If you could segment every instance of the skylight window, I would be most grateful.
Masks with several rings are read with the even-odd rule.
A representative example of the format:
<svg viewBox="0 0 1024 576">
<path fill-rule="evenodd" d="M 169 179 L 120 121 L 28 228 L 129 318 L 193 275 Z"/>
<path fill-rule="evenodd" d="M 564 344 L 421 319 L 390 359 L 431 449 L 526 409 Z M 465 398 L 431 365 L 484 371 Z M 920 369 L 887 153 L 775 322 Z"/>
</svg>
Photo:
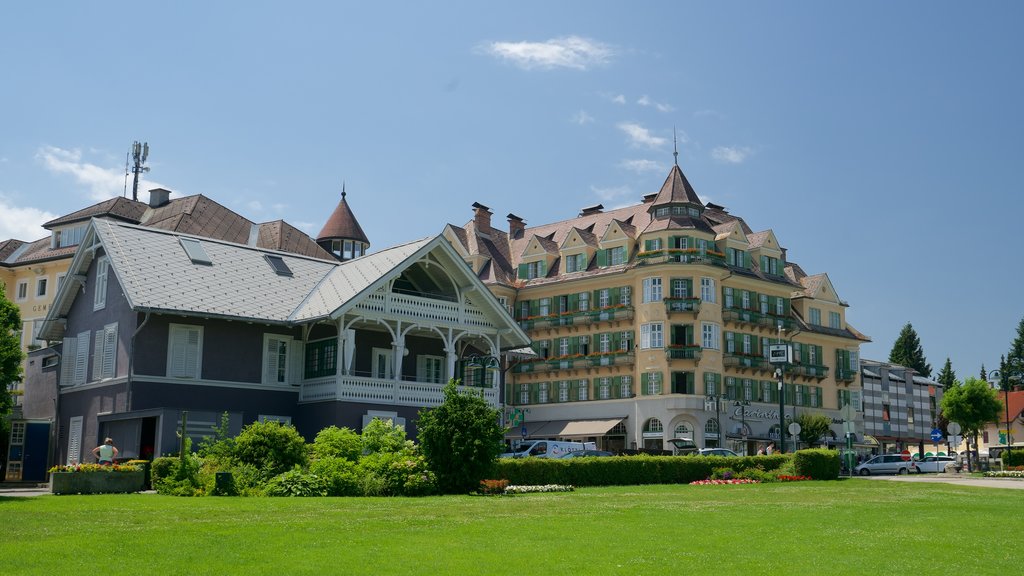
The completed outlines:
<svg viewBox="0 0 1024 576">
<path fill-rule="evenodd" d="M 278 275 L 287 276 L 293 276 L 292 272 L 281 256 L 265 254 L 264 256 L 272 268 Z"/>
<path fill-rule="evenodd" d="M 212 265 L 212 261 L 199 240 L 188 238 L 179 238 L 180 243 L 191 260 L 195 264 Z"/>
</svg>

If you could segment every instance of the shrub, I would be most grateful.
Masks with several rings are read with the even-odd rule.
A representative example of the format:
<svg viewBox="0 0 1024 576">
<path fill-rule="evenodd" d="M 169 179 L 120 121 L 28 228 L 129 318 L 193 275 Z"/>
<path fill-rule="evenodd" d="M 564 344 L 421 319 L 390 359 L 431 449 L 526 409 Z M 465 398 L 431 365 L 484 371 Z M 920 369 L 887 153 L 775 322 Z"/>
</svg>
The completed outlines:
<svg viewBox="0 0 1024 576">
<path fill-rule="evenodd" d="M 248 496 L 253 497 L 264 496 L 267 482 L 262 471 L 251 465 L 235 465 L 231 470 L 233 476 L 236 492 L 241 496 Z"/>
<path fill-rule="evenodd" d="M 436 476 L 428 469 L 425 459 L 415 449 L 408 449 L 400 452 L 379 452 L 365 456 L 360 461 L 357 467 L 364 496 L 421 496 L 436 492 Z"/>
<path fill-rule="evenodd" d="M 178 457 L 159 457 L 153 460 L 150 468 L 151 478 L 153 485 L 162 479 L 173 475 L 177 469 Z"/>
<path fill-rule="evenodd" d="M 356 463 L 343 457 L 329 456 L 314 460 L 310 465 L 309 469 L 310 473 L 322 478 L 326 484 L 327 496 L 358 496 L 362 494 L 362 486 Z"/>
<path fill-rule="evenodd" d="M 773 482 L 777 480 L 776 475 L 759 468 L 751 468 L 738 472 L 735 476 L 736 479 L 745 479 L 754 480 L 762 483 Z"/>
<path fill-rule="evenodd" d="M 793 465 L 795 473 L 791 476 L 809 476 L 816 480 L 834 480 L 839 478 L 841 465 L 839 451 L 824 449 L 798 450 L 793 457 Z"/>
<path fill-rule="evenodd" d="M 220 425 L 213 427 L 213 435 L 203 437 L 199 444 L 198 450 L 198 454 L 205 459 L 215 459 L 228 462 L 233 458 L 235 445 L 235 439 L 230 433 L 230 417 L 228 412 L 224 412 L 221 416 Z"/>
<path fill-rule="evenodd" d="M 158 476 L 154 472 L 152 480 L 153 488 L 160 494 L 178 496 L 202 496 L 205 492 L 205 488 L 199 479 L 199 472 L 203 463 L 202 459 L 191 453 L 185 453 L 181 456 L 176 458 L 168 458 L 171 462 L 170 468 L 166 470 L 167 474 Z M 165 460 L 163 457 L 157 460 Z"/>
<path fill-rule="evenodd" d="M 234 456 L 238 463 L 255 466 L 268 478 L 276 476 L 297 466 L 304 466 L 307 461 L 305 441 L 292 425 L 283 425 L 275 421 L 255 422 L 243 428 L 235 440 Z"/>
<path fill-rule="evenodd" d="M 363 450 L 362 437 L 347 427 L 339 428 L 334 425 L 321 430 L 317 435 L 312 445 L 312 457 L 317 458 L 342 458 L 354 462 L 358 460 Z"/>
<path fill-rule="evenodd" d="M 509 485 L 508 480 L 492 480 L 486 479 L 481 481 L 480 485 L 477 492 L 482 495 L 497 495 L 504 494 L 506 489 Z"/>
<path fill-rule="evenodd" d="M 389 420 L 374 418 L 364 429 L 361 437 L 363 454 L 372 454 L 380 452 L 392 453 L 400 451 L 406 448 L 406 434 L 403 428 L 393 423 Z"/>
<path fill-rule="evenodd" d="M 436 474 L 439 489 L 445 493 L 467 493 L 475 489 L 490 470 L 503 448 L 504 429 L 500 425 L 501 413 L 486 402 L 480 392 L 474 391 L 459 392 L 455 380 L 450 380 L 444 389 L 444 401 L 440 406 L 420 411 L 418 425 L 418 440 L 432 472 Z"/>
<path fill-rule="evenodd" d="M 1024 450 L 1018 449 L 1013 449 L 1008 452 L 1004 451 L 1002 455 L 1003 463 L 1004 467 L 1009 467 L 1024 466 Z"/>
<path fill-rule="evenodd" d="M 297 467 L 274 477 L 266 485 L 266 496 L 285 497 L 307 497 L 326 496 L 328 492 L 326 482 L 315 474 L 306 473 L 301 468 Z"/>
</svg>

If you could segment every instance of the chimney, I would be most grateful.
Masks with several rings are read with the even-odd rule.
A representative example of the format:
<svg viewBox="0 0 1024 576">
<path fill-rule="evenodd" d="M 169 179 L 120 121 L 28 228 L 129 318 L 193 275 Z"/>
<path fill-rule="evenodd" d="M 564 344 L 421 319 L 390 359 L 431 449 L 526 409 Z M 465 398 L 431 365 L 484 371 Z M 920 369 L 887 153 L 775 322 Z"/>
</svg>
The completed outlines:
<svg viewBox="0 0 1024 576">
<path fill-rule="evenodd" d="M 586 207 L 582 209 L 579 215 L 580 217 L 592 215 L 601 213 L 604 208 L 602 204 L 597 204 L 597 205 Z"/>
<path fill-rule="evenodd" d="M 507 216 L 509 227 L 509 238 L 514 240 L 523 237 L 525 228 L 525 223 L 523 219 L 511 213 L 510 212 Z"/>
<path fill-rule="evenodd" d="M 642 200 L 643 200 L 642 204 L 645 204 L 653 202 L 656 198 L 658 194 L 659 193 L 649 193 L 651 194 L 644 195 Z"/>
<path fill-rule="evenodd" d="M 487 234 L 491 233 L 491 226 L 490 222 L 492 213 L 489 208 L 479 203 L 475 202 L 472 206 L 474 210 L 474 222 L 478 233 Z"/>
<path fill-rule="evenodd" d="M 162 188 L 154 188 L 149 191 L 150 194 L 149 207 L 156 208 L 168 203 L 169 199 L 170 191 Z"/>
</svg>

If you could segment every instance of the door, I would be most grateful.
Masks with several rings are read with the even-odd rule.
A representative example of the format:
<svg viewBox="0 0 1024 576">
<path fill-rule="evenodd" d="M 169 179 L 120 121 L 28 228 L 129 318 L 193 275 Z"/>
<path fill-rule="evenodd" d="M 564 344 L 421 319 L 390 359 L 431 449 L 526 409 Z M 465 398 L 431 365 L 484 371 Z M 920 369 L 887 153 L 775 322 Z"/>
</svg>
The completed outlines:
<svg viewBox="0 0 1024 576">
<path fill-rule="evenodd" d="M 22 475 L 22 481 L 40 482 L 46 479 L 50 434 L 50 424 L 45 422 L 30 422 L 26 425 Z"/>
<path fill-rule="evenodd" d="M 393 379 L 394 369 L 394 349 L 373 348 L 373 356 L 372 377 L 380 379 Z"/>
</svg>

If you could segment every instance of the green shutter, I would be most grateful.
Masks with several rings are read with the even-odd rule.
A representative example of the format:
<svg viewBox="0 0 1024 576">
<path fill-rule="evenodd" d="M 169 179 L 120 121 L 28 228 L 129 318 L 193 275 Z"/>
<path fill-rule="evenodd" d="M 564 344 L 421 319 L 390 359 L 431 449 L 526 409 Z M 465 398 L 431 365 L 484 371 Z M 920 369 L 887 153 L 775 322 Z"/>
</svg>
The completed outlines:
<svg viewBox="0 0 1024 576">
<path fill-rule="evenodd" d="M 578 310 L 578 294 L 569 294 L 567 297 L 567 310 L 570 312 L 574 312 Z"/>
<path fill-rule="evenodd" d="M 523 263 L 518 266 L 518 278 L 524 280 L 528 278 L 528 264 Z"/>
<path fill-rule="evenodd" d="M 538 262 L 538 278 L 542 278 L 546 277 L 547 273 L 547 264 L 546 260 L 542 260 Z"/>
<path fill-rule="evenodd" d="M 605 249 L 597 250 L 597 267 L 607 267 L 609 263 L 610 257 L 609 250 Z"/>
<path fill-rule="evenodd" d="M 610 305 L 617 305 L 621 304 L 621 289 L 617 287 L 609 289 L 609 301 Z"/>
<path fill-rule="evenodd" d="M 649 375 L 646 371 L 641 374 L 641 383 L 640 394 L 647 394 L 647 386 L 649 379 Z"/>
</svg>

